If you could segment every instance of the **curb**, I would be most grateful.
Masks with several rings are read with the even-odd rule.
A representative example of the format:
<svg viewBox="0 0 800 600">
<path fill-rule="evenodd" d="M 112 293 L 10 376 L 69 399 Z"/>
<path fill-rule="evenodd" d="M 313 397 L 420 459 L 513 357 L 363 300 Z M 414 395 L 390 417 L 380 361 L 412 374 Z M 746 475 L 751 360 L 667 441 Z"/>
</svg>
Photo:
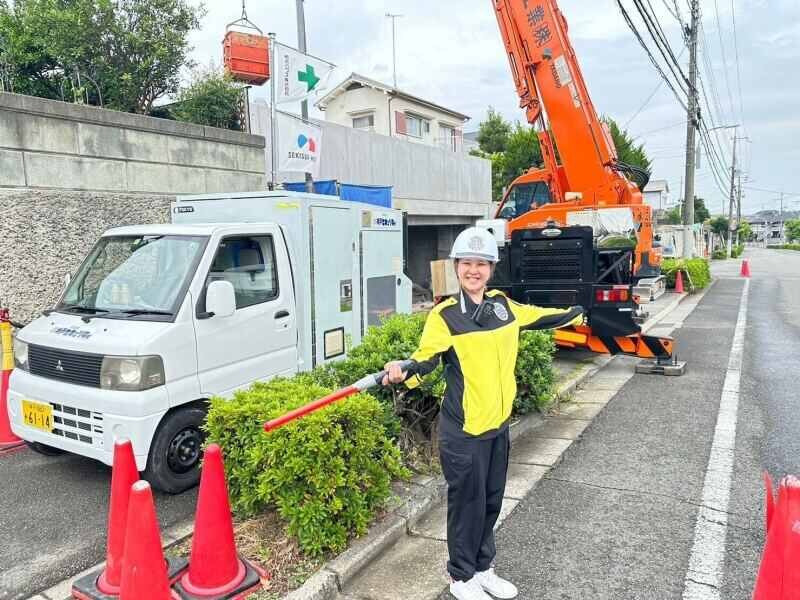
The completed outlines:
<svg viewBox="0 0 800 600">
<path fill-rule="evenodd" d="M 350 548 L 327 563 L 299 588 L 284 596 L 281 600 L 335 600 L 347 583 L 381 554 L 405 535 L 433 508 L 446 496 L 446 481 L 440 476 L 423 483 L 420 490 L 386 517 L 374 525 L 365 536 L 354 541 Z M 556 397 L 562 398 L 572 392 L 612 361 L 615 356 L 599 355 L 583 365 L 557 386 Z M 512 442 L 544 423 L 545 417 L 536 412 L 522 417 L 510 424 L 510 434 Z M 643 333 L 653 327 L 690 295 L 682 294 L 674 299 L 642 328 Z"/>
</svg>

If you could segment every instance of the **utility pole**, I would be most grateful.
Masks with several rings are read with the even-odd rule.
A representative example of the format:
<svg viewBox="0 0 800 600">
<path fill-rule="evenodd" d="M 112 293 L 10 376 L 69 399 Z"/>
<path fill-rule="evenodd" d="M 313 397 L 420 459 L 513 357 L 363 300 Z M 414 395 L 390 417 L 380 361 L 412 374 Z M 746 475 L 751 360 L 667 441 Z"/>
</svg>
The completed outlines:
<svg viewBox="0 0 800 600">
<path fill-rule="evenodd" d="M 401 14 L 394 14 L 387 12 L 386 17 L 392 19 L 392 38 L 393 60 L 393 87 L 397 90 L 397 78 L 396 55 L 396 18 L 401 18 L 404 16 Z"/>
<path fill-rule="evenodd" d="M 737 245 L 742 243 L 740 231 L 741 230 L 742 214 L 742 185 L 741 170 L 738 175 L 737 190 Z"/>
<path fill-rule="evenodd" d="M 691 259 L 694 255 L 694 237 L 693 233 L 694 217 L 694 205 L 695 161 L 696 157 L 695 144 L 696 129 L 699 123 L 697 89 L 697 49 L 699 14 L 699 0 L 691 0 L 691 21 L 686 34 L 690 52 L 689 76 L 690 84 L 688 92 L 687 127 L 685 177 L 683 221 L 684 230 L 683 241 L 683 256 Z"/>
<path fill-rule="evenodd" d="M 298 41 L 298 48 L 302 54 L 307 54 L 307 46 L 305 22 L 304 9 L 304 0 L 296 0 L 296 6 Z M 305 182 L 306 192 L 313 193 L 313 179 L 310 173 L 305 173 Z M 304 99 L 301 103 L 301 116 L 304 121 L 308 121 L 308 101 Z"/>
<path fill-rule="evenodd" d="M 727 243 L 727 257 L 731 257 L 732 251 L 732 241 L 734 229 L 733 214 L 735 198 L 736 159 L 737 139 L 736 130 L 734 130 L 732 160 L 731 169 L 730 192 L 728 218 L 728 227 L 729 229 Z"/>
<path fill-rule="evenodd" d="M 783 212 L 784 198 L 784 194 L 782 191 L 780 194 L 780 243 L 783 244 L 785 243 L 784 222 Z"/>
</svg>

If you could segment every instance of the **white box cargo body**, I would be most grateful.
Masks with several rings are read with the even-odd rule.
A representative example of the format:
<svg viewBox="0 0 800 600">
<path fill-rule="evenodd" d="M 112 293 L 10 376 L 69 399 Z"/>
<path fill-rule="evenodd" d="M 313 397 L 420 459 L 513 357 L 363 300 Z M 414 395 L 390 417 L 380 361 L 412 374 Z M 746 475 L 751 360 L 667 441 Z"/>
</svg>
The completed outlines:
<svg viewBox="0 0 800 600">
<path fill-rule="evenodd" d="M 395 312 L 411 313 L 411 282 L 403 273 L 403 225 L 401 211 L 366 204 L 339 200 L 334 196 L 276 191 L 272 192 L 180 196 L 172 206 L 172 221 L 177 224 L 246 222 L 279 224 L 285 232 L 292 260 L 298 316 L 298 332 L 300 343 L 300 370 L 307 370 L 345 352 L 329 345 L 338 343 L 340 330 L 353 345 L 357 345 L 370 325 L 378 325 L 381 317 Z"/>
</svg>

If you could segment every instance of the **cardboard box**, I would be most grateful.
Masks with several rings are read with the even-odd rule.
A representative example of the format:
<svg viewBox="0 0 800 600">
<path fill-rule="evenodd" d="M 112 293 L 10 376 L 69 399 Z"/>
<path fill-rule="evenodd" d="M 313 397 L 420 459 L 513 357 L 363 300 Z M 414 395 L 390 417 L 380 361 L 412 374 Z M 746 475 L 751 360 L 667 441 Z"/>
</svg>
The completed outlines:
<svg viewBox="0 0 800 600">
<path fill-rule="evenodd" d="M 453 295 L 459 292 L 459 285 L 452 259 L 442 259 L 444 260 L 431 261 L 430 265 L 431 271 L 431 285 L 433 296 L 438 297 Z"/>
</svg>

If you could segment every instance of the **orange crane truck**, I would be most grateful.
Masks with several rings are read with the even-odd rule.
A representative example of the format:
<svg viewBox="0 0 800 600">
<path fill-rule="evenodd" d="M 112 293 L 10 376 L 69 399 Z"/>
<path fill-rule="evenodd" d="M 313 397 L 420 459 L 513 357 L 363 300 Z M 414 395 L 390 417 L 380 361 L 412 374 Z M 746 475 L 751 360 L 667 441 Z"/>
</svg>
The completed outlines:
<svg viewBox="0 0 800 600">
<path fill-rule="evenodd" d="M 643 202 L 641 190 L 650 178 L 648 172 L 619 160 L 607 125 L 599 119 L 591 100 L 573 48 L 569 40 L 567 23 L 555 0 L 492 0 L 520 101 L 529 123 L 537 129 L 544 166 L 527 171 L 509 186 L 493 220 L 482 222 L 495 233 L 503 257 L 492 284 L 520 302 L 558 307 L 582 304 L 587 310 L 587 326 L 556 331 L 556 343 L 561 346 L 587 348 L 595 352 L 633 355 L 654 360 L 642 364 L 639 371 L 681 375 L 684 365 L 676 362 L 673 339 L 641 334 L 638 299 L 633 288 L 642 282 L 660 282 L 661 249 L 654 247 L 651 208 Z"/>
</svg>

